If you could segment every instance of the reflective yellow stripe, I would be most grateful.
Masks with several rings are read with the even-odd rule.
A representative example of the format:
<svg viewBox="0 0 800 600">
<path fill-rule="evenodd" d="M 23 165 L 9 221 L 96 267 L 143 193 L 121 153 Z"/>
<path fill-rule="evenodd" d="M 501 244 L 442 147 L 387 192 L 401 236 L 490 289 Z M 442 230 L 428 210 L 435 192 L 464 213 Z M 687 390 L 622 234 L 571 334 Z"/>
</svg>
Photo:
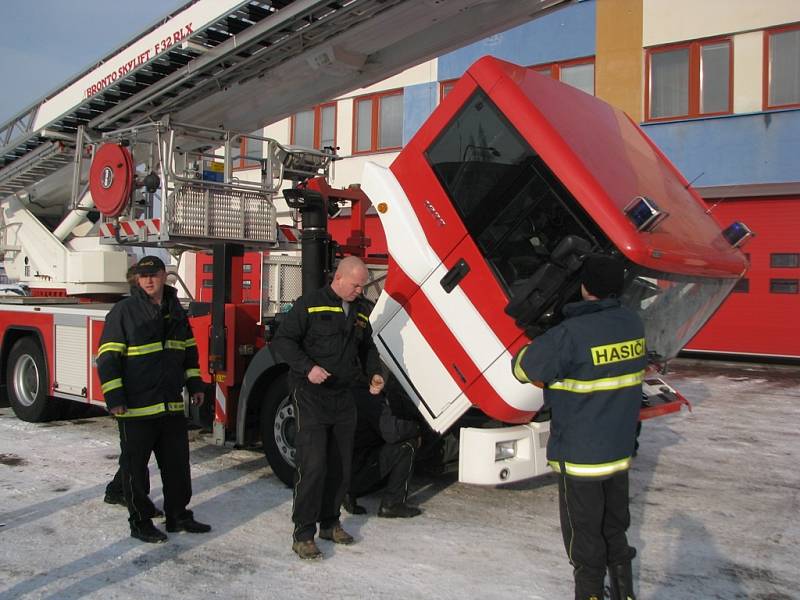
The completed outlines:
<svg viewBox="0 0 800 600">
<path fill-rule="evenodd" d="M 163 350 L 163 346 L 161 342 L 154 343 L 138 346 L 129 346 L 127 350 L 127 356 L 136 356 L 143 355 L 156 352 Z"/>
<path fill-rule="evenodd" d="M 619 376 L 586 381 L 570 379 L 565 379 L 548 384 L 549 389 L 569 391 L 575 393 L 590 393 L 600 391 L 607 391 L 620 389 L 640 384 L 643 380 L 644 374 L 644 370 L 638 372 Z"/>
<path fill-rule="evenodd" d="M 638 338 L 640 339 L 629 340 L 613 344 L 593 347 L 590 349 L 594 366 L 641 358 L 645 356 L 645 338 Z"/>
<path fill-rule="evenodd" d="M 178 411 L 183 412 L 184 410 L 184 406 L 183 402 L 171 402 L 167 404 L 167 406 L 168 410 L 172 412 Z"/>
<path fill-rule="evenodd" d="M 174 340 L 170 339 L 166 340 L 165 349 L 180 350 L 185 350 L 186 346 L 186 342 L 179 340 Z"/>
<path fill-rule="evenodd" d="M 192 338 L 187 339 L 185 342 L 185 346 L 186 348 L 193 347 L 197 345 L 196 339 L 192 337 Z"/>
<path fill-rule="evenodd" d="M 514 362 L 513 373 L 518 380 L 523 383 L 529 383 L 531 382 L 521 367 L 521 362 L 522 358 L 527 351 L 528 347 L 527 345 L 518 353 Z"/>
<path fill-rule="evenodd" d="M 118 378 L 109 381 L 101 385 L 101 389 L 104 394 L 109 392 L 123 387 L 122 378 Z"/>
<path fill-rule="evenodd" d="M 130 417 L 151 416 L 165 412 L 165 408 L 163 403 L 159 403 L 151 406 L 132 408 L 127 408 L 125 413 L 117 415 L 117 417 L 126 418 Z"/>
<path fill-rule="evenodd" d="M 199 368 L 194 368 L 192 369 L 187 369 L 185 372 L 185 378 L 188 379 L 192 377 L 200 377 L 201 373 Z"/>
<path fill-rule="evenodd" d="M 579 464 L 566 462 L 564 463 L 566 474 L 579 477 L 598 477 L 605 476 L 629 469 L 631 462 L 631 458 L 627 457 L 613 462 L 597 464 Z M 547 463 L 557 472 L 561 472 L 560 462 L 551 460 Z"/>
<path fill-rule="evenodd" d="M 340 307 L 334 306 L 317 306 L 315 307 L 308 307 L 308 313 L 327 312 L 335 312 L 342 313 L 344 308 Z"/>
<path fill-rule="evenodd" d="M 123 353 L 126 351 L 127 345 L 123 343 L 107 342 L 99 347 L 97 355 L 98 357 L 105 352 L 116 352 Z"/>
<path fill-rule="evenodd" d="M 359 312 L 358 314 L 357 312 L 357 317 L 358 317 L 362 319 L 367 322 L 369 322 L 369 318 L 368 316 L 364 314 Z"/>
</svg>

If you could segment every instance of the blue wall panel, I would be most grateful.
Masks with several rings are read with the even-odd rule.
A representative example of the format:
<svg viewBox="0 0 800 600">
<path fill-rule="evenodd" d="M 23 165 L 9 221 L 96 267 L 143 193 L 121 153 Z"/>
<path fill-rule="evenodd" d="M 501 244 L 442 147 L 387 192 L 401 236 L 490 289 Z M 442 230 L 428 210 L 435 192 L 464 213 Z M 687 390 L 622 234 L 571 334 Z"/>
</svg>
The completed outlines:
<svg viewBox="0 0 800 600">
<path fill-rule="evenodd" d="M 800 110 L 784 111 L 730 116 L 689 121 L 643 125 L 644 130 L 679 169 L 689 181 L 703 173 L 692 185 L 699 187 L 744 184 L 779 183 L 800 181 Z"/>
<path fill-rule="evenodd" d="M 437 104 L 438 84 L 434 82 L 409 86 L 404 88 L 403 95 L 403 145 L 405 146 L 433 111 Z"/>
<path fill-rule="evenodd" d="M 595 55 L 595 1 L 587 1 L 576 4 L 572 4 L 510 30 L 492 36 L 440 57 L 438 63 L 438 80 L 443 81 L 460 77 L 469 66 L 478 59 L 486 55 L 490 55 L 524 66 L 591 56 Z"/>
</svg>

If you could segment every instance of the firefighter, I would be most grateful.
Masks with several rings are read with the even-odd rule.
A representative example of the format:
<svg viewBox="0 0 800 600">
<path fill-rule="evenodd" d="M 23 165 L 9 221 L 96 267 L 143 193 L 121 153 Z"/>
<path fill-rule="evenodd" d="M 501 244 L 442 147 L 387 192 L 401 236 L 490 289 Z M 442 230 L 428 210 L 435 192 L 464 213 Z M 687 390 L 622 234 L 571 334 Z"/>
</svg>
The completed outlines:
<svg viewBox="0 0 800 600">
<path fill-rule="evenodd" d="M 517 380 L 544 388 L 544 401 L 551 411 L 551 424 L 547 455 L 550 466 L 558 473 L 560 519 L 565 548 L 574 570 L 575 598 L 602 600 L 605 569 L 609 572 L 613 599 L 634 599 L 631 562 L 636 550 L 629 546 L 626 533 L 630 523 L 628 471 L 634 450 L 635 436 L 642 395 L 642 382 L 646 365 L 643 323 L 637 315 L 621 305 L 617 297 L 621 293 L 624 281 L 624 265 L 616 259 L 598 255 L 585 258 L 581 278 L 582 301 L 566 305 L 563 311 L 565 319 L 520 350 L 512 360 L 512 370 Z"/>
<path fill-rule="evenodd" d="M 422 513 L 418 507 L 407 504 L 408 485 L 412 475 L 415 453 L 420 444 L 420 428 L 418 422 L 395 417 L 385 397 L 376 398 L 358 390 L 355 394 L 357 413 L 357 423 L 355 435 L 351 483 L 342 505 L 351 514 L 366 514 L 366 509 L 356 503 L 359 496 L 385 487 L 377 514 L 380 518 L 412 518 Z"/>
<path fill-rule="evenodd" d="M 364 377 L 366 372 L 370 393 L 377 395 L 383 389 L 384 381 L 368 318 L 369 308 L 360 296 L 368 277 L 368 271 L 362 260 L 348 256 L 340 262 L 331 284 L 321 289 L 308 291 L 298 299 L 279 326 L 273 341 L 273 347 L 290 368 L 293 401 L 296 418 L 296 471 L 292 517 L 294 526 L 292 550 L 302 559 L 315 559 L 322 556 L 314 540 L 319 522 L 319 537 L 340 544 L 351 544 L 355 539 L 342 528 L 339 520 L 342 501 L 349 484 L 356 416 L 352 387 L 360 385 L 367 387 Z"/>
<path fill-rule="evenodd" d="M 151 543 L 165 542 L 168 537 L 152 524 L 155 510 L 147 495 L 149 484 L 148 461 L 154 451 L 161 472 L 167 532 L 206 533 L 211 526 L 196 521 L 187 506 L 191 498 L 191 488 L 187 426 L 181 394 L 184 384 L 188 387 L 192 403 L 199 406 L 204 399 L 196 345 L 185 312 L 178 302 L 175 288 L 166 285 L 166 267 L 158 257 L 145 256 L 136 264 L 137 286 L 132 288 L 130 296 L 119 301 L 107 315 L 97 358 L 98 374 L 108 410 L 118 421 L 121 449 L 120 466 L 132 537 Z"/>
</svg>

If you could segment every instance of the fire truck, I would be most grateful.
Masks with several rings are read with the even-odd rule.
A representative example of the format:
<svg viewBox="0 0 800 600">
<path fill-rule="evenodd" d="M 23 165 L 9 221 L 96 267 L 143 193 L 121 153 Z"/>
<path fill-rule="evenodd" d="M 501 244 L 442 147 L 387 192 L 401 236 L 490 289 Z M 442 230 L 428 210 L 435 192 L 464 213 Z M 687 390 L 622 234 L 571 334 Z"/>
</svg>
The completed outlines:
<svg viewBox="0 0 800 600">
<path fill-rule="evenodd" d="M 244 131 L 398 71 L 422 59 L 512 25 L 559 4 L 540 0 L 500 3 L 496 1 L 356 0 L 349 2 L 195 0 L 1 128 L 0 209 L 3 258 L 7 275 L 29 292 L 5 297 L 0 306 L 0 377 L 16 415 L 30 422 L 58 418 L 78 406 L 105 406 L 94 366 L 103 321 L 113 301 L 129 290 L 125 277 L 132 247 L 165 249 L 178 258 L 210 251 L 211 300 L 187 305 L 212 403 L 210 412 L 189 415 L 209 425 L 216 444 L 261 445 L 276 476 L 289 484 L 294 470 L 294 418 L 285 365 L 268 344 L 285 310 L 303 290 L 324 285 L 338 255 L 355 254 L 366 259 L 372 278 L 365 294 L 376 303 L 370 317 L 379 353 L 402 392 L 435 434 L 458 441 L 458 475 L 463 482 L 492 484 L 515 481 L 544 473 L 548 424 L 534 419 L 542 403 L 541 391 L 516 382 L 509 367 L 512 353 L 561 320 L 561 307 L 579 297 L 578 270 L 588 253 L 610 253 L 627 261 L 628 275 L 622 300 L 645 320 L 648 357 L 656 368 L 675 355 L 717 308 L 747 268 L 740 246 L 751 232 L 740 222 L 721 229 L 688 183 L 630 118 L 602 101 L 521 67 L 486 56 L 473 65 L 388 168 L 367 165 L 360 186 L 334 190 L 326 181 L 333 153 L 288 146 Z M 686 401 L 653 371 L 644 384 L 642 418 L 679 410 Z M 243 140 L 264 147 L 258 179 L 238 179 L 232 167 Z M 262 284 L 256 301 L 242 296 L 244 266 L 258 270 Z M 366 224 L 377 218 L 386 256 L 370 256 Z M 349 213 L 346 239 L 332 240 L 327 224 L 345 206 Z M 282 196 L 298 218 L 294 224 L 278 224 L 275 201 Z"/>
</svg>

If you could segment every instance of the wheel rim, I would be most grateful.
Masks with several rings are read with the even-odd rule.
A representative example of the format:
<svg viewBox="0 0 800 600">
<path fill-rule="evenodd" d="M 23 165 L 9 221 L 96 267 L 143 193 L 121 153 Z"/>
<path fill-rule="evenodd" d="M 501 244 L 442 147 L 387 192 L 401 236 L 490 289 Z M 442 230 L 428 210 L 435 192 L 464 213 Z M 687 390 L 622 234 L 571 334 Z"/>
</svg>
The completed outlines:
<svg viewBox="0 0 800 600">
<path fill-rule="evenodd" d="M 20 404 L 27 407 L 32 406 L 35 402 L 38 395 L 39 387 L 39 372 L 36 362 L 31 356 L 26 354 L 21 356 L 14 366 L 13 379 L 15 393 Z"/>
<path fill-rule="evenodd" d="M 293 467 L 295 467 L 295 444 L 296 422 L 294 411 L 294 407 L 288 394 L 280 403 L 275 416 L 273 433 L 275 442 L 278 450 L 284 460 Z"/>
</svg>

